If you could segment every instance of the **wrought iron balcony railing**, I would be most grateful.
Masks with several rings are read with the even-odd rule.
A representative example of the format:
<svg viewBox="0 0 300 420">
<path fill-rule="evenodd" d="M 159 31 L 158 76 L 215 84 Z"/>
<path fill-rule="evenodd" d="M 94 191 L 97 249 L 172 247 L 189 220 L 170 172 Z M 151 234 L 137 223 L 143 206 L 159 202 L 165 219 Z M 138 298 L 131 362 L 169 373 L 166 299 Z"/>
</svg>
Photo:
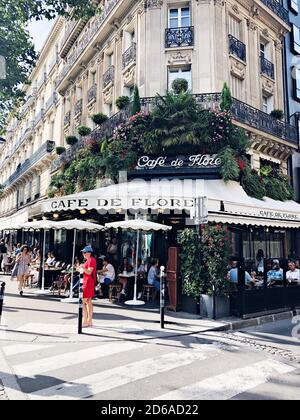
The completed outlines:
<svg viewBox="0 0 300 420">
<path fill-rule="evenodd" d="M 123 0 L 107 0 L 102 7 L 102 12 L 92 21 L 90 26 L 86 34 L 79 41 L 77 47 L 73 53 L 67 56 L 67 61 L 63 69 L 59 75 L 56 84 L 57 87 L 60 84 L 67 74 L 70 71 L 74 64 L 79 58 L 83 52 L 99 31 L 105 22 L 107 21 L 108 17 L 116 6 Z"/>
<path fill-rule="evenodd" d="M 45 111 L 43 107 L 38 114 L 36 116 L 34 120 L 34 126 L 36 126 L 41 120 L 44 117 Z"/>
<path fill-rule="evenodd" d="M 64 127 L 66 127 L 70 125 L 71 121 L 71 111 L 70 111 L 66 113 L 64 117 Z"/>
<path fill-rule="evenodd" d="M 103 88 L 106 88 L 109 84 L 114 83 L 115 73 L 115 68 L 114 66 L 110 66 L 108 70 L 104 73 L 103 78 Z"/>
<path fill-rule="evenodd" d="M 128 67 L 131 63 L 135 63 L 136 61 L 136 51 L 137 53 L 136 47 L 136 43 L 133 43 L 125 52 L 123 55 L 122 60 L 122 66 L 123 70 Z"/>
<path fill-rule="evenodd" d="M 33 166 L 37 163 L 46 155 L 50 153 L 54 150 L 55 144 L 55 142 L 51 141 L 46 141 L 30 158 L 26 159 L 24 163 L 18 166 L 14 173 L 8 178 L 4 185 L 6 188 L 10 186 L 12 184 Z"/>
<path fill-rule="evenodd" d="M 97 94 L 97 84 L 94 84 L 88 91 L 88 103 L 92 102 L 92 101 L 96 100 Z"/>
<path fill-rule="evenodd" d="M 56 92 L 53 92 L 52 94 L 46 103 L 45 109 L 45 113 L 54 105 L 56 104 L 58 100 L 58 96 Z"/>
<path fill-rule="evenodd" d="M 261 73 L 266 75 L 272 79 L 274 80 L 275 79 L 275 75 L 274 64 L 268 60 L 262 55 L 261 55 L 260 59 L 261 67 Z"/>
<path fill-rule="evenodd" d="M 77 116 L 82 114 L 83 106 L 83 100 L 81 99 L 76 102 L 74 111 L 74 115 Z"/>
<path fill-rule="evenodd" d="M 229 53 L 234 55 L 244 62 L 246 62 L 246 45 L 242 42 L 233 36 L 233 35 L 230 34 L 228 35 L 229 39 Z"/>
<path fill-rule="evenodd" d="M 165 38 L 165 47 L 168 48 L 185 47 L 194 45 L 194 29 L 193 25 L 188 27 L 174 28 L 170 28 L 166 29 Z"/>
<path fill-rule="evenodd" d="M 234 120 L 242 123 L 292 143 L 297 146 L 299 142 L 297 127 L 275 119 L 269 115 L 251 106 L 236 99 L 233 99 L 233 103 L 231 111 L 233 115 Z M 126 122 L 132 114 L 132 106 L 131 104 L 124 109 L 113 116 L 102 125 L 100 129 L 94 130 L 89 137 L 91 140 L 98 141 L 111 138 L 116 128 L 121 124 Z M 51 171 L 55 172 L 60 169 L 62 165 L 71 161 L 75 157 L 77 152 L 85 147 L 85 139 L 83 138 L 75 145 L 71 147 L 52 163 Z M 209 94 L 197 94 L 193 95 L 197 103 L 201 105 L 203 109 L 214 110 L 220 110 L 221 97 L 221 93 L 213 93 Z M 141 98 L 141 106 L 143 111 L 147 112 L 151 112 L 157 103 L 158 97 L 150 97 L 146 98 Z"/>
<path fill-rule="evenodd" d="M 289 24 L 289 14 L 288 10 L 283 7 L 277 0 L 261 0 L 262 2 L 263 3 L 270 9 L 285 22 L 288 24 Z"/>
</svg>

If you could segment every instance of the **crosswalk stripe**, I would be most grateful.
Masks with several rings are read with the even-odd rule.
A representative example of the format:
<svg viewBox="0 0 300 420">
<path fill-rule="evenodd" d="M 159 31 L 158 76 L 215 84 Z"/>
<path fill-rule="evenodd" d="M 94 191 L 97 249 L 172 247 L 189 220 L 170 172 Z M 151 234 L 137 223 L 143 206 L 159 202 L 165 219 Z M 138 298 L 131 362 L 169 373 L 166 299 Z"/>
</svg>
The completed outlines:
<svg viewBox="0 0 300 420">
<path fill-rule="evenodd" d="M 35 400 L 45 400 L 49 399 L 62 400 L 74 400 L 86 398 L 127 384 L 179 368 L 193 363 L 197 361 L 202 361 L 217 355 L 220 351 L 213 346 L 203 345 L 200 350 L 193 350 L 193 349 L 166 354 L 156 357 L 146 359 L 136 362 L 104 371 L 93 375 L 77 379 L 71 382 L 58 385 L 51 387 L 29 394 L 29 398 Z"/>
<path fill-rule="evenodd" d="M 155 400 L 227 400 L 252 389 L 269 381 L 270 377 L 276 375 L 285 374 L 293 372 L 295 368 L 279 362 L 275 360 L 266 360 L 243 368 L 232 370 L 226 373 L 216 376 L 207 379 L 160 396 Z"/>
<path fill-rule="evenodd" d="M 36 351 L 41 350 L 47 349 L 53 347 L 53 345 L 40 345 L 22 344 L 18 344 L 16 345 L 12 345 L 3 347 L 2 349 L 5 355 L 8 356 L 13 356 L 21 354 L 23 354 Z"/>
<path fill-rule="evenodd" d="M 92 347 L 82 350 L 76 352 L 59 355 L 23 364 L 19 364 L 14 366 L 15 373 L 20 377 L 32 376 L 39 375 L 46 372 L 69 367 L 85 362 L 103 358 L 109 356 L 120 353 L 142 348 L 145 344 L 134 342 L 114 342 L 116 343 L 104 344 L 100 346 Z"/>
</svg>

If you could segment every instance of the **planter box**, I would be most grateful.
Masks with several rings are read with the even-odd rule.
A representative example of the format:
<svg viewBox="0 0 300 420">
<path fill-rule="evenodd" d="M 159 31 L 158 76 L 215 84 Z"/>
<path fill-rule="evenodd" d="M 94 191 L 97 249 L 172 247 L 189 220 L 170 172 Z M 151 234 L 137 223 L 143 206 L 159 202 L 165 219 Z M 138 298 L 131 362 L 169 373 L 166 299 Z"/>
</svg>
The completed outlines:
<svg viewBox="0 0 300 420">
<path fill-rule="evenodd" d="M 213 319 L 213 297 L 208 295 L 201 295 L 200 298 L 200 313 L 201 317 L 206 318 Z M 225 317 L 228 317 L 230 314 L 230 299 L 225 297 L 216 297 L 216 317 L 217 319 Z"/>
<path fill-rule="evenodd" d="M 183 295 L 182 298 L 182 311 L 185 312 L 192 314 L 200 314 L 200 304 L 197 300 L 192 297 L 185 295 Z"/>
</svg>

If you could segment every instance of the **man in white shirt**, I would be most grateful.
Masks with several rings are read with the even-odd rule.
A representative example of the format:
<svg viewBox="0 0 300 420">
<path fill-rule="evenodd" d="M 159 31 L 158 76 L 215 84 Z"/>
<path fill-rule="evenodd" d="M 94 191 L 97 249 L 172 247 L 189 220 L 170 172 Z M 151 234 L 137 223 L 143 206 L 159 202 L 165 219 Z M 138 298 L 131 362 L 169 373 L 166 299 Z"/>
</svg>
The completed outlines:
<svg viewBox="0 0 300 420">
<path fill-rule="evenodd" d="M 299 268 L 298 270 L 295 262 L 289 262 L 288 267 L 289 267 L 289 271 L 288 271 L 286 276 L 288 284 L 297 285 L 297 283 L 300 287 L 300 273 Z"/>
<path fill-rule="evenodd" d="M 100 271 L 100 283 L 103 284 L 109 285 L 110 284 L 115 280 L 115 270 L 112 264 L 110 264 L 110 262 L 108 258 L 105 258 L 103 261 L 104 267 L 102 268 L 104 269 Z"/>
</svg>

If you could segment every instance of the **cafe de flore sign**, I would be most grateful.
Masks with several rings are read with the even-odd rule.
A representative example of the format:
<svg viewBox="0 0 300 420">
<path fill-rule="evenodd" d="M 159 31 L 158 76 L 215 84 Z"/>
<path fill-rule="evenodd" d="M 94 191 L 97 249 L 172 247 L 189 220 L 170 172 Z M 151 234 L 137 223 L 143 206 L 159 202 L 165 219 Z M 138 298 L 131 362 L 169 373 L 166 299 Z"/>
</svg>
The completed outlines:
<svg viewBox="0 0 300 420">
<path fill-rule="evenodd" d="M 221 164 L 221 160 L 218 155 L 198 154 L 199 155 L 167 156 L 144 156 L 140 157 L 137 163 L 137 169 L 144 169 L 149 170 L 185 168 L 196 169 L 216 169 L 220 168 Z"/>
</svg>

